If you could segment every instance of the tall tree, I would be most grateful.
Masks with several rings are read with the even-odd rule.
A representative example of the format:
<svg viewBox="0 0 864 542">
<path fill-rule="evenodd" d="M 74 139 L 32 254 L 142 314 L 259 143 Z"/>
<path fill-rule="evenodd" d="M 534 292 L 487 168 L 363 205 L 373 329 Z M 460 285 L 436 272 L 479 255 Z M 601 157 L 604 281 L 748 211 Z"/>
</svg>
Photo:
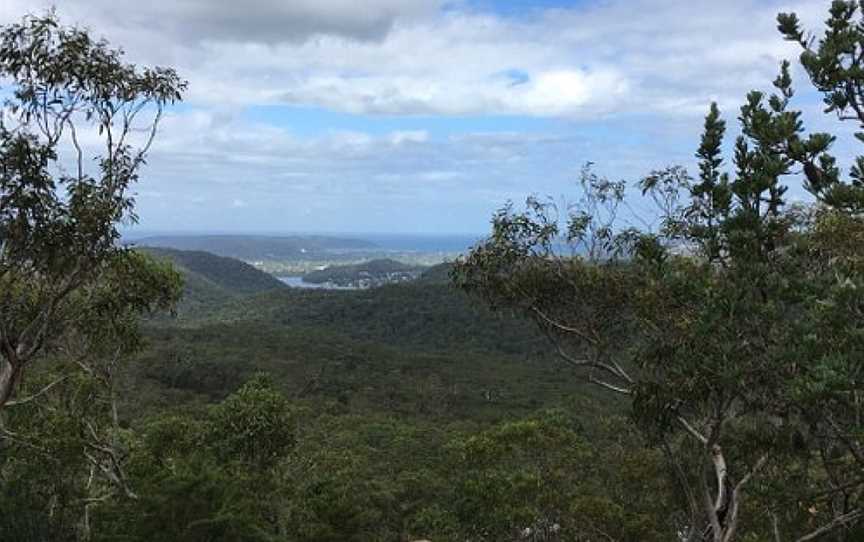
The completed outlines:
<svg viewBox="0 0 864 542">
<path fill-rule="evenodd" d="M 698 153 L 700 176 L 693 180 L 678 166 L 653 173 L 640 182 L 642 193 L 659 205 L 660 226 L 638 230 L 615 222 L 626 191 L 583 170 L 581 204 L 561 222 L 556 208 L 530 199 L 527 212 L 515 212 L 510 205 L 493 218 L 493 234 L 456 265 L 453 278 L 463 288 L 497 307 L 525 312 L 547 334 L 563 360 L 582 370 L 590 381 L 631 401 L 634 420 L 664 452 L 680 487 L 686 518 L 675 530 L 686 539 L 728 542 L 749 536 L 806 541 L 831 533 L 839 540 L 857 539 L 854 529 L 864 513 L 861 446 L 861 345 L 864 280 L 861 245 L 864 223 L 857 210 L 858 181 L 844 184 L 829 150 L 835 139 L 827 134 L 805 134 L 800 112 L 788 108 L 793 95 L 788 62 L 783 64 L 772 95 L 751 91 L 739 115 L 742 134 L 735 142 L 734 172 L 725 172 L 722 147 L 726 127 L 715 104 L 710 107 Z M 806 174 L 805 185 L 822 203 L 804 212 L 786 202 L 787 179 L 800 169 Z M 849 2 L 835 2 L 828 28 L 853 8 Z M 558 250 L 562 235 L 577 248 L 577 257 Z M 861 25 L 855 26 L 858 47 L 864 40 Z"/>
<path fill-rule="evenodd" d="M 89 325 L 81 317 L 87 314 L 98 281 L 121 260 L 134 264 L 119 244 L 118 224 L 135 220 L 130 187 L 137 181 L 165 107 L 180 99 L 186 84 L 171 68 L 143 68 L 124 62 L 123 53 L 103 40 L 94 40 L 86 30 L 61 25 L 53 12 L 42 16 L 29 16 L 0 30 L 0 80 L 5 98 L 0 117 L 0 409 L 10 401 L 27 367 L 58 348 L 64 336 Z M 85 132 L 101 141 L 101 148 L 91 148 L 82 136 Z M 138 304 L 149 305 L 158 300 L 132 296 Z"/>
</svg>

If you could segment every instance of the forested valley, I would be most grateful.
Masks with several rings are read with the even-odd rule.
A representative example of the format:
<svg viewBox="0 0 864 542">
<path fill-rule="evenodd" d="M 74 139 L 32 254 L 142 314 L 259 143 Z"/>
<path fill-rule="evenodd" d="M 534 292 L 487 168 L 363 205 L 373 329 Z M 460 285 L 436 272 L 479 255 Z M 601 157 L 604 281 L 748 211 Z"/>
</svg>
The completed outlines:
<svg viewBox="0 0 864 542">
<path fill-rule="evenodd" d="M 796 109 L 790 62 L 783 62 L 769 92 L 751 91 L 738 113 L 710 105 L 700 140 L 692 142 L 699 171 L 669 164 L 630 184 L 607 179 L 589 162 L 579 173 L 576 203 L 565 208 L 534 195 L 522 206 L 502 201 L 487 236 L 458 258 L 430 267 L 387 260 L 311 272 L 314 281 L 344 280 L 353 273 L 396 274 L 395 283 L 350 290 L 292 288 L 261 268 L 248 238 L 220 238 L 233 258 L 190 247 L 145 247 L 123 242 L 120 226 L 136 222 L 134 186 L 147 183 L 147 158 L 164 111 L 180 106 L 189 85 L 174 69 L 129 65 L 121 50 L 48 12 L 0 29 L 0 331 L 0 541 L 33 541 L 311 541 L 509 541 L 855 542 L 864 534 L 864 156 L 843 172 L 832 152 L 839 136 L 807 130 L 816 121 Z M 796 43 L 807 80 L 824 98 L 824 121 L 864 130 L 864 2 L 837 0 L 831 5 L 824 34 L 810 35 L 794 14 L 779 13 L 777 39 Z M 282 269 L 307 264 L 287 242 L 268 248 Z M 633 193 L 650 209 L 642 227 L 624 219 Z M 794 201 L 786 195 L 790 184 L 802 185 L 813 201 Z M 84 131 L 102 145 L 94 160 L 82 143 Z M 727 121 L 734 139 L 732 155 L 726 157 Z"/>
</svg>

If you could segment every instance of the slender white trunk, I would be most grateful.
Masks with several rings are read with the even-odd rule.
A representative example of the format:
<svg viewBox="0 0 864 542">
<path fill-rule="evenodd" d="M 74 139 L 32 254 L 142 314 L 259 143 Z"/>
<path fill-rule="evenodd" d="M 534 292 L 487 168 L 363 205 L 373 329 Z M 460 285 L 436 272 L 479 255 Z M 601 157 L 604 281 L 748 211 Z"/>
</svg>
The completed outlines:
<svg viewBox="0 0 864 542">
<path fill-rule="evenodd" d="M 19 371 L 15 365 L 7 359 L 2 359 L 0 362 L 0 411 L 3 407 L 11 398 L 19 375 Z"/>
<path fill-rule="evenodd" d="M 712 448 L 711 453 L 711 458 L 715 471 L 717 487 L 717 493 L 714 504 L 714 509 L 717 513 L 726 506 L 728 497 L 727 467 L 724 455 L 720 446 L 715 444 Z"/>
</svg>

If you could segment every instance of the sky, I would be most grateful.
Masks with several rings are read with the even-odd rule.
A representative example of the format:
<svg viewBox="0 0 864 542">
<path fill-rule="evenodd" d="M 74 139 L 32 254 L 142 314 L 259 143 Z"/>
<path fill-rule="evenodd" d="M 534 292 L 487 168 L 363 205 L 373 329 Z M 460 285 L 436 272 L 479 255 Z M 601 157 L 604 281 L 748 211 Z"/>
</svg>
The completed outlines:
<svg viewBox="0 0 864 542">
<path fill-rule="evenodd" d="M 775 18 L 778 11 L 796 11 L 809 29 L 819 29 L 831 0 L 189 0 L 54 0 L 62 21 L 83 26 L 124 49 L 129 62 L 174 67 L 190 84 L 183 103 L 167 111 L 136 192 L 139 229 L 154 231 L 481 233 L 487 230 L 491 213 L 510 200 L 520 202 L 530 195 L 549 196 L 563 202 L 577 197 L 576 182 L 581 165 L 590 160 L 598 174 L 634 182 L 652 170 L 679 163 L 696 172 L 694 154 L 709 102 L 717 101 L 733 133 L 738 110 L 749 89 L 769 90 L 782 58 L 797 59 L 798 51 L 777 34 Z M 804 110 L 806 127 L 848 135 L 852 128 L 822 114 L 819 99 L 799 69 L 795 69 L 796 107 Z M 53 4 L 39 0 L 0 1 L 0 24 L 10 23 Z M 841 164 L 848 163 L 855 147 L 844 136 L 837 149 Z M 806 197 L 793 181 L 793 197 Z"/>
</svg>

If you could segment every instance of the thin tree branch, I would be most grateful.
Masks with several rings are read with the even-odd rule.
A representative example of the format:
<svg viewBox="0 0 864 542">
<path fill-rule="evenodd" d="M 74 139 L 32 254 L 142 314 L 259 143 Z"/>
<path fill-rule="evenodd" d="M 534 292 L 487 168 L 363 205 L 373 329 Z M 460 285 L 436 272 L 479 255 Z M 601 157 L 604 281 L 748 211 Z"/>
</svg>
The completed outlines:
<svg viewBox="0 0 864 542">
<path fill-rule="evenodd" d="M 827 524 L 797 539 L 796 542 L 808 542 L 816 539 L 839 527 L 852 525 L 864 516 L 864 510 L 858 509 L 837 517 Z"/>
<path fill-rule="evenodd" d="M 554 328 L 564 332 L 571 333 L 576 335 L 589 344 L 595 344 L 596 342 L 594 339 L 586 334 L 580 329 L 565 325 L 552 319 L 536 306 L 532 306 L 531 310 L 541 318 L 545 322 Z"/>
<path fill-rule="evenodd" d="M 568 354 L 560 344 L 550 337 L 550 339 L 553 343 L 560 358 L 572 366 L 578 368 L 587 368 L 600 370 L 612 376 L 625 381 L 632 384 L 632 381 L 626 373 L 622 373 L 616 363 L 614 367 L 605 363 L 584 358 L 583 359 L 575 358 Z M 590 382 L 602 385 L 619 393 L 631 394 L 631 390 L 622 386 L 605 384 L 589 374 L 588 379 Z"/>
<path fill-rule="evenodd" d="M 775 542 L 781 542 L 781 537 L 779 527 L 779 521 L 775 512 L 771 512 L 772 524 L 772 528 Z"/>
<path fill-rule="evenodd" d="M 677 420 L 682 426 L 685 430 L 688 433 L 699 441 L 704 445 L 708 445 L 708 439 L 697 430 L 682 416 L 678 416 Z"/>
<path fill-rule="evenodd" d="M 741 497 L 741 490 L 766 463 L 770 454 L 767 452 L 761 456 L 750 470 L 735 486 L 732 492 L 730 503 L 729 519 L 726 523 L 726 531 L 723 538 L 723 542 L 731 542 L 734 538 L 737 529 Z M 775 520 L 774 528 L 777 529 L 776 520 L 776 516 L 774 516 Z"/>
<path fill-rule="evenodd" d="M 31 402 L 49 391 L 53 388 L 69 378 L 69 375 L 66 375 L 52 382 L 44 387 L 38 392 L 23 399 L 8 402 L 4 405 L 7 407 L 17 406 Z"/>
<path fill-rule="evenodd" d="M 588 375 L 588 380 L 592 383 L 614 392 L 625 395 L 630 395 L 633 393 L 629 389 L 614 385 L 596 378 L 592 375 Z"/>
<path fill-rule="evenodd" d="M 687 481 L 687 477 L 680 462 L 674 453 L 667 439 L 663 438 L 662 449 L 675 474 L 675 477 L 679 484 L 687 501 L 690 517 L 690 523 L 686 540 L 688 542 L 693 541 L 698 530 L 697 525 L 699 515 L 697 500 L 692 487 Z"/>
</svg>

